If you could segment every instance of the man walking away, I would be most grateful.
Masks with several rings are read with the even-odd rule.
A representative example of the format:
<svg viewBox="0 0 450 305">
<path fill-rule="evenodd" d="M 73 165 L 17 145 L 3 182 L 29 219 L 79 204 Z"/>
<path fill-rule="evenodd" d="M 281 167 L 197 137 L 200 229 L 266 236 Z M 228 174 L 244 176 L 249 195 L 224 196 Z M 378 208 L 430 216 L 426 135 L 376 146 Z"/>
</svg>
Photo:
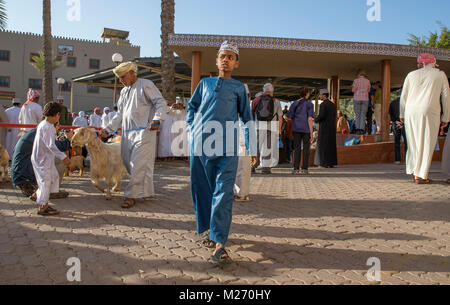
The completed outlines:
<svg viewBox="0 0 450 305">
<path fill-rule="evenodd" d="M 365 122 L 369 105 L 369 94 L 371 86 L 370 82 L 367 78 L 367 74 L 361 69 L 358 73 L 358 78 L 354 81 L 352 90 L 354 94 L 354 107 L 356 118 L 356 134 L 361 135 L 365 134 L 366 122 Z"/>
<path fill-rule="evenodd" d="M 447 75 L 443 72 L 436 68 L 436 60 L 434 56 L 427 53 L 423 53 L 418 58 L 418 62 L 421 68 L 408 74 L 404 84 L 400 104 L 400 120 L 405 123 L 405 128 L 408 144 L 407 163 L 407 174 L 414 175 L 414 181 L 418 184 L 429 184 L 433 182 L 428 177 L 433 155 L 437 142 L 440 127 L 446 127 L 450 119 L 450 90 Z"/>
<path fill-rule="evenodd" d="M 405 157 L 407 153 L 407 139 L 405 131 L 404 124 L 400 119 L 400 97 L 391 102 L 389 109 L 389 113 L 392 124 L 393 129 L 395 138 L 395 164 L 401 164 L 401 139 L 404 138 L 405 148 Z"/>
<path fill-rule="evenodd" d="M 321 89 L 319 98 L 323 101 L 320 107 L 319 115 L 314 122 L 319 123 L 318 150 L 320 162 L 320 166 L 327 168 L 332 168 L 337 165 L 337 156 L 336 133 L 336 105 L 329 100 L 329 92 L 325 89 Z"/>
</svg>

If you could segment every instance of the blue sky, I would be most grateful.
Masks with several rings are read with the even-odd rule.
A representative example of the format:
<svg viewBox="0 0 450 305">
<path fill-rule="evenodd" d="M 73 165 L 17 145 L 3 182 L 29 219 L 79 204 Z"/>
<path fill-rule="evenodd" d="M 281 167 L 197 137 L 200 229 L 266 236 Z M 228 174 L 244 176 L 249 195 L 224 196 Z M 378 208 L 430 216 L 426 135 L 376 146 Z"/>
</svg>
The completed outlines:
<svg viewBox="0 0 450 305">
<path fill-rule="evenodd" d="M 182 33 L 257 36 L 374 42 L 407 44 L 408 33 L 423 35 L 439 29 L 435 21 L 440 21 L 450 27 L 450 0 L 378 0 L 381 5 L 381 22 L 368 22 L 367 11 L 374 5 L 368 6 L 365 0 L 229 0 L 225 1 L 215 0 L 176 0 L 175 33 Z M 130 31 L 130 39 L 133 44 L 141 46 L 141 56 L 160 56 L 160 0 L 79 0 L 81 5 L 81 21 L 68 21 L 67 13 L 70 8 L 67 3 L 74 0 L 52 0 L 53 35 L 99 40 L 103 27 L 108 27 Z M 42 33 L 42 0 L 5 0 L 9 18 L 7 29 L 38 33 Z"/>
</svg>

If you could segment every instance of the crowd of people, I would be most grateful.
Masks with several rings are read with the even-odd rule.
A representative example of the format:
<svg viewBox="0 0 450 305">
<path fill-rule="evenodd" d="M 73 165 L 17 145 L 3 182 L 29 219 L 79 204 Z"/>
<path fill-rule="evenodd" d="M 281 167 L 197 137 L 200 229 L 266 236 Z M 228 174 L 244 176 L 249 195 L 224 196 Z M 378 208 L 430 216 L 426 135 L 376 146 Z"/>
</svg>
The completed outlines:
<svg viewBox="0 0 450 305">
<path fill-rule="evenodd" d="M 249 202 L 251 175 L 258 170 L 268 176 L 279 163 L 280 148 L 284 146 L 286 159 L 292 161 L 292 175 L 308 175 L 311 145 L 315 148 L 315 164 L 325 168 L 333 168 L 338 164 L 336 138 L 337 133 L 352 130 L 342 112 L 338 111 L 327 89 L 320 89 L 319 97 L 322 102 L 317 115 L 310 100 L 311 92 L 308 88 L 300 88 L 298 99 L 288 108 L 282 109 L 280 101 L 274 97 L 275 89 L 271 83 L 265 84 L 262 91 L 252 100 L 248 86 L 232 78 L 232 71 L 239 66 L 239 49 L 236 43 L 225 41 L 221 46 L 216 59 L 219 76 L 201 79 L 186 109 L 181 102 L 168 108 L 167 103 L 153 82 L 137 77 L 137 66 L 129 61 L 115 68 L 114 72 L 124 86 L 115 110 L 96 108 L 91 116 L 87 117 L 84 112 L 70 115 L 61 98 L 46 104 L 43 110 L 39 103 L 40 93 L 30 88 L 23 108 L 17 98 L 3 116 L 0 110 L 0 119 L 5 122 L 39 126 L 35 128 L 23 128 L 24 135 L 19 139 L 20 129 L 7 129 L 6 146 L 12 158 L 11 174 L 13 183 L 39 205 L 38 214 L 45 216 L 59 215 L 59 211 L 49 205 L 49 199 L 67 197 L 68 193 L 59 191 L 61 173 L 56 166 L 55 159 L 67 167 L 70 163 L 68 152 L 73 132 L 67 132 L 63 138 L 57 139 L 58 126 L 95 127 L 104 141 L 121 129 L 121 160 L 130 176 L 121 208 L 130 209 L 140 200 L 152 198 L 155 194 L 153 179 L 155 157 L 190 157 L 191 192 L 197 224 L 197 233 L 202 236 L 202 245 L 215 250 L 210 260 L 221 263 L 230 259 L 226 249 L 232 218 L 232 206 L 234 201 Z M 400 157 L 398 142 L 402 136 L 408 144 L 407 173 L 413 175 L 415 184 L 429 184 L 428 174 L 439 131 L 447 127 L 450 117 L 450 91 L 446 74 L 436 68 L 436 60 L 429 53 L 419 56 L 420 69 L 407 76 L 401 98 L 391 102 L 390 113 L 394 127 L 396 142 L 396 162 Z M 375 91 L 363 70 L 353 84 L 356 134 L 363 135 L 366 131 L 366 119 L 369 108 L 373 108 L 378 122 L 381 115 L 381 87 L 377 82 Z M 208 135 L 213 130 L 230 124 L 237 127 L 240 137 L 228 132 L 216 133 L 213 143 Z M 444 150 L 443 171 L 450 178 L 450 145 L 448 136 Z M 381 126 L 377 126 L 377 132 L 381 132 Z M 197 147 L 205 148 L 197 153 Z"/>
</svg>

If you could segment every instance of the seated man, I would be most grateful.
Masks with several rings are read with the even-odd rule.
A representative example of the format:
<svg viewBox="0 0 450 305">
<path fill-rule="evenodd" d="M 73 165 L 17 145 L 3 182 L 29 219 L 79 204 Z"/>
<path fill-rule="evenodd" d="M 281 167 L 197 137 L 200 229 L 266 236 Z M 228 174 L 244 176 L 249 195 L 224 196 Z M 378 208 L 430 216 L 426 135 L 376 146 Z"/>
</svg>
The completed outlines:
<svg viewBox="0 0 450 305">
<path fill-rule="evenodd" d="M 37 184 L 31 161 L 31 157 L 33 145 L 37 129 L 32 129 L 20 138 L 16 146 L 12 160 L 11 169 L 10 173 L 12 182 L 14 186 L 20 188 L 23 194 L 28 198 L 37 190 Z M 59 150 L 64 151 L 70 150 L 70 141 L 67 139 L 63 141 L 56 141 L 55 143 Z M 60 192 L 59 194 L 51 194 L 51 199 L 65 198 L 68 197 L 68 193 L 64 192 Z M 67 138 L 71 138 L 73 131 L 67 135 Z"/>
</svg>

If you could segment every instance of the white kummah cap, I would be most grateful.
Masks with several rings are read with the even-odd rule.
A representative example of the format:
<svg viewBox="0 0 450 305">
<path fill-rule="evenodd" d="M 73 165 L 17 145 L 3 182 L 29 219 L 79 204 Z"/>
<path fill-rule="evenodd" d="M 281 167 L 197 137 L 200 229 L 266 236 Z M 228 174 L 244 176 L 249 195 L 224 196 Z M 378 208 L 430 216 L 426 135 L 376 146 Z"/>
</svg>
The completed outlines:
<svg viewBox="0 0 450 305">
<path fill-rule="evenodd" d="M 104 112 L 109 111 L 110 111 L 110 108 L 109 107 L 105 107 L 104 110 Z"/>
<path fill-rule="evenodd" d="M 123 77 L 125 74 L 131 71 L 135 72 L 136 74 L 138 71 L 138 67 L 132 62 L 127 62 L 120 64 L 120 65 L 113 69 L 114 74 L 119 78 Z"/>
<path fill-rule="evenodd" d="M 329 91 L 326 89 L 320 89 L 320 94 L 329 94 Z"/>
<path fill-rule="evenodd" d="M 64 100 L 64 97 L 62 96 L 57 96 L 56 100 Z"/>
<path fill-rule="evenodd" d="M 239 49 L 236 43 L 227 41 L 224 41 L 221 46 L 219 50 L 219 54 L 222 51 L 231 51 L 238 55 L 239 57 Z"/>
<path fill-rule="evenodd" d="M 274 92 L 274 88 L 272 84 L 270 83 L 266 83 L 263 88 L 263 92 L 266 93 L 272 93 Z"/>
<path fill-rule="evenodd" d="M 20 98 L 13 98 L 11 103 L 13 104 L 11 105 L 18 104 L 22 104 L 22 100 L 21 102 Z"/>
</svg>

